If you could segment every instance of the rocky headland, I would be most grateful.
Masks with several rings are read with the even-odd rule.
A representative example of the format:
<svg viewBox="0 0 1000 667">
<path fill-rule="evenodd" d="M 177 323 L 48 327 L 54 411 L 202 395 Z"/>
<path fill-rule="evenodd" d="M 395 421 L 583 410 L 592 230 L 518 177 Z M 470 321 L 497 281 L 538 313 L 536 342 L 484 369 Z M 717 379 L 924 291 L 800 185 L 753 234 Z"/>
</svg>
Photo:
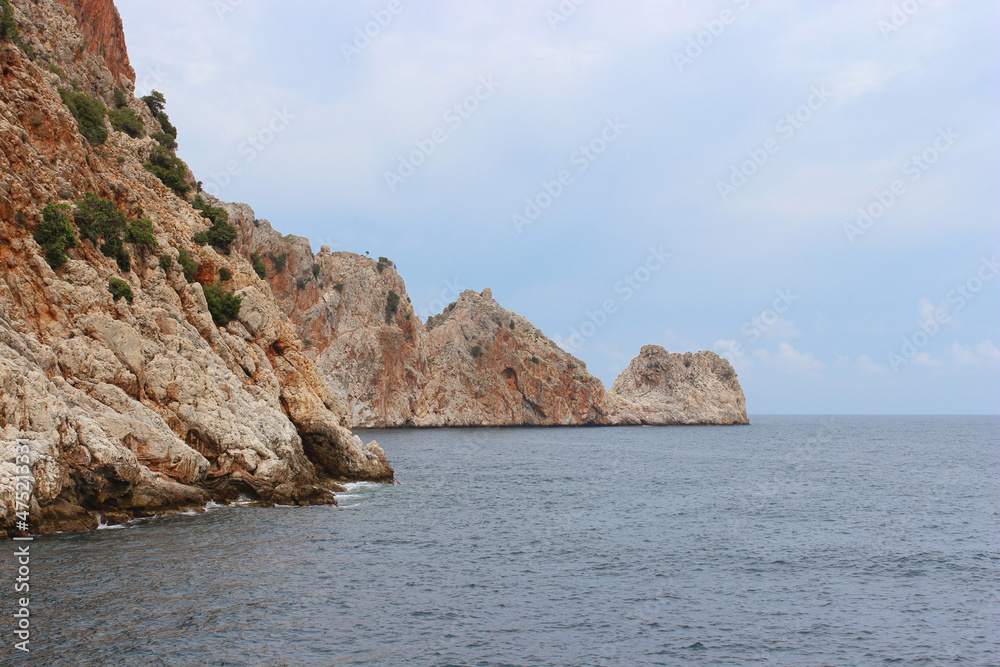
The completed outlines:
<svg viewBox="0 0 1000 667">
<path fill-rule="evenodd" d="M 248 259 L 228 246 L 226 223 L 213 211 L 195 208 L 195 179 L 174 154 L 176 133 L 158 100 L 137 100 L 117 12 L 111 0 L 17 0 L 0 2 L 3 24 L 0 42 L 0 443 L 0 534 L 11 531 L 21 511 L 34 531 L 93 528 L 99 514 L 112 521 L 246 497 L 265 503 L 332 503 L 337 480 L 392 481 L 394 472 L 376 443 L 365 445 L 350 432 L 350 418 L 306 354 L 294 324 L 282 313 L 267 282 L 259 278 Z M 33 478 L 31 499 L 24 490 Z"/>
<path fill-rule="evenodd" d="M 138 100 L 119 15 L 112 0 L 0 0 L 0 490 L 0 535 L 13 533 L 24 516 L 33 532 L 95 528 L 100 517 L 113 522 L 245 497 L 262 504 L 333 503 L 338 483 L 355 480 L 392 482 L 394 473 L 381 448 L 352 434 L 352 427 L 536 426 L 747 423 L 744 396 L 730 363 L 709 352 L 679 355 L 648 345 L 607 391 L 578 358 L 563 350 L 527 320 L 496 303 L 490 290 L 464 292 L 440 314 L 422 322 L 415 314 L 403 280 L 390 260 L 323 248 L 315 254 L 306 238 L 281 235 L 244 204 L 224 203 L 208 196 L 176 153 L 178 140 L 163 98 L 154 92 Z"/>
</svg>

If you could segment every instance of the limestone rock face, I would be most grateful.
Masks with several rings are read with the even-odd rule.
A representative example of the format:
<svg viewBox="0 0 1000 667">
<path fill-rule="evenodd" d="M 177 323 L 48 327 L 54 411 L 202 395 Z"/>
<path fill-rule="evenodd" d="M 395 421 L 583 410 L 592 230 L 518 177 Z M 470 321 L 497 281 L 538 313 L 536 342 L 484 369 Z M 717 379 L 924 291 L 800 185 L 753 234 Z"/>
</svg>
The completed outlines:
<svg viewBox="0 0 1000 667">
<path fill-rule="evenodd" d="M 621 409 L 633 411 L 644 424 L 662 425 L 671 424 L 748 424 L 745 397 L 730 363 L 712 352 L 704 351 L 696 353 L 670 354 L 662 346 L 646 345 L 614 382 L 610 392 L 625 404 Z"/>
<path fill-rule="evenodd" d="M 325 245 L 314 255 L 306 238 L 280 235 L 244 205 L 212 202 L 225 207 L 240 230 L 240 250 L 246 257 L 257 255 L 267 268 L 267 279 L 284 313 L 295 323 L 305 346 L 304 353 L 313 359 L 335 396 L 347 406 L 352 424 L 365 427 L 419 426 L 604 425 L 700 423 L 747 423 L 742 392 L 730 366 L 710 352 L 686 355 L 685 377 L 694 377 L 684 386 L 641 380 L 631 385 L 623 379 L 609 392 L 587 371 L 585 363 L 559 348 L 528 320 L 499 306 L 488 288 L 481 293 L 467 290 L 442 313 L 423 323 L 416 318 L 403 282 L 392 263 L 345 252 L 331 252 Z"/>
<path fill-rule="evenodd" d="M 191 240 L 211 223 L 142 167 L 156 142 L 148 136 L 134 139 L 112 130 L 103 146 L 90 146 L 57 92 L 65 77 L 78 79 L 80 90 L 110 103 L 116 85 L 131 94 L 126 70 L 116 79 L 104 63 L 114 59 L 113 34 L 98 56 L 84 48 L 85 35 L 119 23 L 111 1 L 68 3 L 79 10 L 83 25 L 57 0 L 12 0 L 23 40 L 34 52 L 34 61 L 10 42 L 0 42 L 0 492 L 0 535 L 12 529 L 16 507 L 15 477 L 27 473 L 36 480 L 30 513 L 33 531 L 95 527 L 98 513 L 116 520 L 203 504 L 208 499 L 230 500 L 242 494 L 265 503 L 332 503 L 333 480 L 391 481 L 393 472 L 378 444 L 363 445 L 350 431 L 348 412 L 324 382 L 266 282 L 258 278 L 248 260 L 236 250 L 227 255 Z M 71 205 L 89 191 L 113 202 L 129 219 L 150 218 L 157 241 L 155 247 L 128 245 L 132 261 L 125 271 L 86 239 L 69 252 L 66 264 L 53 270 L 33 237 L 46 203 Z M 177 260 L 182 249 L 198 263 L 197 279 L 241 296 L 239 316 L 223 328 L 214 322 L 200 284 L 186 281 Z M 110 279 L 126 281 L 135 295 L 131 303 L 111 297 Z M 129 106 L 143 118 L 148 133 L 159 127 L 143 103 L 133 99 Z"/>
<path fill-rule="evenodd" d="M 426 331 L 414 313 L 403 282 L 393 265 L 348 252 L 330 252 L 327 248 L 314 255 L 306 238 L 291 236 L 284 237 L 273 231 L 267 220 L 256 220 L 246 205 L 226 205 L 230 218 L 240 229 L 239 250 L 248 256 L 255 253 L 267 267 L 268 281 L 283 310 L 296 324 L 307 355 L 313 359 L 338 400 L 347 406 L 352 425 L 369 427 L 398 426 L 411 423 L 417 407 L 418 390 L 426 381 Z M 391 299 L 396 304 L 392 313 L 386 311 Z"/>
<path fill-rule="evenodd" d="M 502 308 L 487 289 L 481 294 L 468 290 L 434 322 L 429 333 L 429 366 L 427 382 L 421 389 L 414 425 L 424 426 L 517 425 L 570 425 L 607 423 L 610 410 L 602 383 L 587 372 L 585 364 L 560 348 L 526 319 Z"/>
<path fill-rule="evenodd" d="M 393 263 L 346 252 L 332 252 L 325 246 L 314 255 L 306 238 L 278 235 L 266 220 L 257 220 L 249 208 L 241 204 L 225 204 L 211 200 L 226 208 L 240 231 L 239 251 L 248 257 L 255 253 L 266 266 L 268 281 L 285 314 L 297 325 L 300 337 L 335 396 L 348 407 L 352 424 L 359 427 L 515 425 L 558 425 L 638 423 L 638 417 L 610 417 L 611 406 L 601 382 L 587 373 L 585 364 L 561 349 L 526 319 L 500 307 L 488 289 L 481 293 L 466 291 L 445 311 L 425 324 L 416 317 L 404 284 Z"/>
</svg>

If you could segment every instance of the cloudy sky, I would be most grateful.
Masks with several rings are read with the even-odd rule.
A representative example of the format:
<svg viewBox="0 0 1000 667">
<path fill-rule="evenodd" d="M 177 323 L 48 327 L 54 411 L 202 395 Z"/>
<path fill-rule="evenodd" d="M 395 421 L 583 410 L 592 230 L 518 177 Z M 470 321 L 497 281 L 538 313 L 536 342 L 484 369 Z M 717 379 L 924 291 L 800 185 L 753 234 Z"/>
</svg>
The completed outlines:
<svg viewBox="0 0 1000 667">
<path fill-rule="evenodd" d="M 342 2 L 239 0 L 118 0 L 141 95 L 154 87 L 166 95 L 184 158 L 208 189 L 228 201 L 245 201 L 277 228 L 338 249 L 388 256 L 399 266 L 418 314 L 434 314 L 462 290 L 490 287 L 500 304 L 523 315 L 584 361 L 608 386 L 643 344 L 661 344 L 671 351 L 713 349 L 734 361 L 752 413 L 998 413 L 1000 406 L 1000 239 L 999 6 L 991 0 L 700 1 L 624 0 L 387 0 Z"/>
</svg>

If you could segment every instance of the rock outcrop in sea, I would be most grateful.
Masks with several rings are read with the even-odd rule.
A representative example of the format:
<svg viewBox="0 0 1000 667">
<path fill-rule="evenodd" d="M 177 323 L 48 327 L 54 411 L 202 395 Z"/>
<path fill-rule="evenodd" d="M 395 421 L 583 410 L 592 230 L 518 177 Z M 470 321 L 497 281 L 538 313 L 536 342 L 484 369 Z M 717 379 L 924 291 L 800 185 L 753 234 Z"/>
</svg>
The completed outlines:
<svg viewBox="0 0 1000 667">
<path fill-rule="evenodd" d="M 242 495 L 266 503 L 331 503 L 336 480 L 392 481 L 393 471 L 378 444 L 364 445 L 350 430 L 351 419 L 304 351 L 295 326 L 281 311 L 267 282 L 258 277 L 248 259 L 230 246 L 225 220 L 195 199 L 195 179 L 173 153 L 176 132 L 158 101 L 138 101 L 116 9 L 109 0 L 0 0 L 0 14 L 17 22 L 4 21 L 0 42 L 0 535 L 13 529 L 19 511 L 26 513 L 32 531 L 94 528 L 99 514 L 115 520 L 204 505 L 210 499 L 232 500 Z M 20 502 L 29 477 L 35 481 L 29 507 Z"/>
<path fill-rule="evenodd" d="M 648 345 L 642 348 L 640 353 L 618 377 L 610 390 L 612 395 L 626 402 L 628 410 L 644 424 L 657 425 L 686 424 L 718 424 L 723 425 L 748 424 L 745 399 L 733 368 L 727 360 L 708 350 L 695 353 L 668 353 L 662 346 Z"/>
</svg>

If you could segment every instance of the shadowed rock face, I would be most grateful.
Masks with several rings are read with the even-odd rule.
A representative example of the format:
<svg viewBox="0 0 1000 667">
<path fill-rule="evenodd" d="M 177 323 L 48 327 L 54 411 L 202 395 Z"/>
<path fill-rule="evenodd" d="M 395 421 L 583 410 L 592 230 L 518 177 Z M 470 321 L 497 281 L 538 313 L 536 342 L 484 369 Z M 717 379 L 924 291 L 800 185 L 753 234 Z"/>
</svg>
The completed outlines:
<svg viewBox="0 0 1000 667">
<path fill-rule="evenodd" d="M 402 279 L 392 265 L 348 252 L 331 252 L 325 246 L 314 256 L 306 238 L 281 236 L 243 204 L 225 205 L 240 228 L 240 250 L 245 254 L 256 253 L 268 267 L 268 280 L 283 311 L 291 318 L 332 391 L 348 408 L 354 425 L 369 427 L 419 426 L 582 425 L 713 423 L 747 423 L 742 391 L 728 362 L 707 351 L 685 356 L 678 361 L 659 360 L 666 368 L 683 367 L 687 385 L 650 371 L 630 382 L 626 373 L 610 392 L 586 370 L 586 364 L 561 349 L 523 317 L 501 308 L 488 288 L 481 293 L 466 290 L 445 311 L 423 323 L 416 318 Z M 392 292 L 400 298 L 394 313 L 387 317 L 386 307 Z"/>
<path fill-rule="evenodd" d="M 640 353 L 618 377 L 612 387 L 611 393 L 629 404 L 634 414 L 645 424 L 748 424 L 745 399 L 734 370 L 728 361 L 711 352 L 670 354 L 661 346 L 649 345 L 643 347 Z"/>
<path fill-rule="evenodd" d="M 81 91 L 110 103 L 116 84 L 131 92 L 129 80 L 115 82 L 102 57 L 84 48 L 88 31 L 99 30 L 114 9 L 110 2 L 81 3 L 83 26 L 56 0 L 13 0 L 23 39 L 37 55 L 33 62 L 16 46 L 0 41 L 0 535 L 11 530 L 15 517 L 15 477 L 29 472 L 36 482 L 30 510 L 32 531 L 95 527 L 97 511 L 113 520 L 174 510 L 243 495 L 269 503 L 331 503 L 333 480 L 391 480 L 393 472 L 378 444 L 365 445 L 349 432 L 349 417 L 303 350 L 295 327 L 280 310 L 267 283 L 258 278 L 248 261 L 238 252 L 225 255 L 191 240 L 196 232 L 207 230 L 209 222 L 142 167 L 157 142 L 147 136 L 135 139 L 111 129 L 104 145 L 90 146 L 57 92 L 65 77 L 79 81 Z M 132 259 L 126 272 L 86 240 L 70 251 L 66 264 L 53 270 L 33 236 L 47 202 L 71 204 L 89 191 L 107 199 L 130 219 L 151 219 L 157 247 L 128 246 Z M 183 249 L 200 265 L 197 276 L 243 298 L 239 316 L 224 327 L 215 325 L 200 284 L 186 282 L 176 259 Z M 113 298 L 108 288 L 111 278 L 127 282 L 135 296 L 131 303 Z M 132 99 L 129 106 L 143 119 L 148 133 L 161 128 L 143 103 Z"/>
</svg>

